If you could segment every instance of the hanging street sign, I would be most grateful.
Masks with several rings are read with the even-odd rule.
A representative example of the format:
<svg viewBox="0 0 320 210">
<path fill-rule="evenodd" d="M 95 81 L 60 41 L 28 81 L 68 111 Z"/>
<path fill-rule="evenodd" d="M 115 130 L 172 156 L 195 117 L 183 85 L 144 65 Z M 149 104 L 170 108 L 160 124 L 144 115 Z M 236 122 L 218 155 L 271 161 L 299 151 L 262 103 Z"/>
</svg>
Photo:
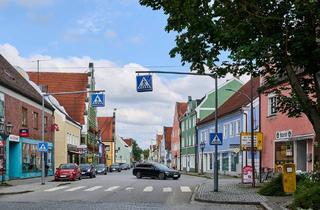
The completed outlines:
<svg viewBox="0 0 320 210">
<path fill-rule="evenodd" d="M 91 103 L 92 107 L 104 107 L 105 105 L 105 95 L 102 93 L 95 93 L 91 94 Z"/>
<path fill-rule="evenodd" d="M 148 92 L 153 90 L 152 81 L 152 75 L 137 75 L 136 78 L 136 86 L 137 92 Z"/>
<path fill-rule="evenodd" d="M 240 137 L 240 150 L 243 151 L 250 151 L 251 149 L 251 133 L 249 132 L 241 132 Z M 254 132 L 254 146 L 253 150 L 257 150 L 261 151 L 263 147 L 263 133 L 261 132 Z"/>
<path fill-rule="evenodd" d="M 222 145 L 223 141 L 223 134 L 221 133 L 210 133 L 210 145 Z"/>
<path fill-rule="evenodd" d="M 47 152 L 48 150 L 48 143 L 40 142 L 42 143 L 38 143 L 38 151 L 41 152 Z"/>
</svg>

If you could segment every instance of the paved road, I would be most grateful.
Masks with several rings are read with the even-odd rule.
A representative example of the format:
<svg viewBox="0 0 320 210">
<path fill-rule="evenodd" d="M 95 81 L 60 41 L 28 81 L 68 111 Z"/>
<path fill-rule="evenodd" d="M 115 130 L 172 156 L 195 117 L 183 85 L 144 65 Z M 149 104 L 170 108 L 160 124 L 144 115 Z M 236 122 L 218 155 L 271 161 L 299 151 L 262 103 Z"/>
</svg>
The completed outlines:
<svg viewBox="0 0 320 210">
<path fill-rule="evenodd" d="M 254 206 L 246 206 L 199 203 L 192 201 L 192 192 L 196 186 L 206 180 L 203 178 L 188 176 L 183 176 L 178 180 L 161 180 L 145 178 L 143 179 L 138 179 L 132 176 L 132 170 L 117 172 L 106 175 L 101 175 L 93 179 L 83 179 L 80 181 L 65 183 L 61 182 L 62 186 L 53 186 L 49 184 L 33 192 L 25 194 L 0 196 L 0 209 L 223 209 L 261 209 Z"/>
</svg>

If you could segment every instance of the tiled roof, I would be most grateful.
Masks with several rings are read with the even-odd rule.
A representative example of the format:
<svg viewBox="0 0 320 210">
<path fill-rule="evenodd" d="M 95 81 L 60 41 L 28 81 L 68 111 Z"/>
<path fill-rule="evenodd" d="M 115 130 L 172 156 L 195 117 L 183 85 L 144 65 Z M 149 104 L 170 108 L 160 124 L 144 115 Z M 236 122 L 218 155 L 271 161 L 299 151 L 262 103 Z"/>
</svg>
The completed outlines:
<svg viewBox="0 0 320 210">
<path fill-rule="evenodd" d="M 176 102 L 176 106 L 178 111 L 178 119 L 179 119 L 183 116 L 187 109 L 188 104 L 185 102 Z"/>
<path fill-rule="evenodd" d="M 250 103 L 250 101 L 244 94 L 248 96 L 252 95 L 251 94 L 251 80 L 244 85 L 235 93 L 222 105 L 220 107 L 218 110 L 218 117 L 221 117 L 231 113 L 237 111 L 244 106 Z M 253 78 L 253 99 L 254 99 L 259 96 L 258 95 L 258 89 L 260 85 L 260 77 L 255 77 L 257 78 Z M 197 123 L 197 125 L 201 125 L 211 121 L 215 119 L 215 113 L 213 113 L 201 121 Z"/>
<path fill-rule="evenodd" d="M 16 69 L 0 54 L 0 85 L 1 85 L 28 98 L 33 101 L 39 104 L 42 104 L 42 97 L 39 93 Z M 45 107 L 49 108 L 50 110 L 54 110 L 54 109 L 49 103 L 45 101 Z"/>
<path fill-rule="evenodd" d="M 113 140 L 113 128 L 112 130 L 113 122 L 113 117 L 97 117 L 98 123 L 98 127 L 101 131 L 101 137 L 103 142 L 112 142 Z"/>
<path fill-rule="evenodd" d="M 131 138 L 126 138 L 128 139 L 123 139 L 130 148 L 132 145 L 133 139 Z"/>
<path fill-rule="evenodd" d="M 164 127 L 165 143 L 165 149 L 170 150 L 171 150 L 171 139 L 172 129 L 174 128 L 170 127 Z"/>
<path fill-rule="evenodd" d="M 157 134 L 156 137 L 156 145 L 159 146 L 163 137 L 163 135 Z"/>
<path fill-rule="evenodd" d="M 42 85 L 47 85 L 47 91 L 50 93 L 58 92 L 81 91 L 87 89 L 88 79 L 88 75 L 85 73 L 77 73 L 43 72 L 38 73 L 36 72 L 28 72 L 30 78 L 34 83 Z M 84 124 L 85 101 L 86 97 L 86 92 L 81 94 L 60 95 L 54 96 L 65 109 L 70 116 L 76 121 Z"/>
</svg>

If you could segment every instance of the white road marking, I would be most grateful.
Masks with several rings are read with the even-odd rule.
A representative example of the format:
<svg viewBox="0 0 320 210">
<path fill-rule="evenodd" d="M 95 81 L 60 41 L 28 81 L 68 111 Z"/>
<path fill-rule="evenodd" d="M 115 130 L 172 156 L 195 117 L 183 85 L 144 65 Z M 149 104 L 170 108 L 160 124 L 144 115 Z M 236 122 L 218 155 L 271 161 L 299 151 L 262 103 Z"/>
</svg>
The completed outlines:
<svg viewBox="0 0 320 210">
<path fill-rule="evenodd" d="M 56 187 L 45 190 L 43 191 L 50 192 L 51 192 L 66 188 L 68 188 L 68 186 L 58 186 L 60 187 Z"/>
<path fill-rule="evenodd" d="M 148 186 L 144 188 L 143 192 L 152 192 L 153 191 L 153 187 L 152 186 Z"/>
<path fill-rule="evenodd" d="M 83 191 L 91 191 L 89 192 L 94 191 L 98 189 L 102 188 L 102 186 L 94 186 L 96 187 L 92 187 L 85 190 Z"/>
<path fill-rule="evenodd" d="M 109 187 L 108 189 L 104 190 L 108 192 L 115 190 L 121 186 L 112 186 L 114 187 Z"/>
<path fill-rule="evenodd" d="M 170 187 L 165 187 L 167 188 L 163 188 L 163 192 L 172 192 L 172 188 Z"/>
<path fill-rule="evenodd" d="M 191 192 L 191 189 L 187 186 L 182 186 L 180 187 L 181 191 L 182 192 Z"/>
<path fill-rule="evenodd" d="M 129 191 L 130 191 L 134 189 L 135 188 L 129 187 L 128 187 L 124 190 Z"/>
<path fill-rule="evenodd" d="M 70 192 L 78 190 L 83 188 L 87 186 L 79 186 L 77 187 L 72 188 L 65 190 L 68 192 Z"/>
</svg>

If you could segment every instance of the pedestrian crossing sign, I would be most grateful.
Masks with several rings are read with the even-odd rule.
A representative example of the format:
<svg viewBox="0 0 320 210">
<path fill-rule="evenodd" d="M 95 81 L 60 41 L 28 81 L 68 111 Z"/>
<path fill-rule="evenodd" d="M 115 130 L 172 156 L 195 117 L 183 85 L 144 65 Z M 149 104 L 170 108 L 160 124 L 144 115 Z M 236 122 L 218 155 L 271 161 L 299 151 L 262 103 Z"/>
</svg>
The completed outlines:
<svg viewBox="0 0 320 210">
<path fill-rule="evenodd" d="M 222 133 L 210 133 L 210 145 L 222 145 L 223 138 Z"/>
<path fill-rule="evenodd" d="M 40 143 L 38 143 L 38 151 L 41 152 L 47 152 L 48 150 L 48 143 L 42 142 Z"/>
<path fill-rule="evenodd" d="M 104 107 L 105 105 L 105 95 L 102 93 L 95 93 L 91 95 L 91 103 L 92 107 Z"/>
<path fill-rule="evenodd" d="M 153 90 L 152 83 L 152 75 L 141 75 L 143 76 L 137 75 L 136 78 L 136 83 L 137 87 L 136 85 L 137 92 L 146 92 L 151 91 Z"/>
</svg>

